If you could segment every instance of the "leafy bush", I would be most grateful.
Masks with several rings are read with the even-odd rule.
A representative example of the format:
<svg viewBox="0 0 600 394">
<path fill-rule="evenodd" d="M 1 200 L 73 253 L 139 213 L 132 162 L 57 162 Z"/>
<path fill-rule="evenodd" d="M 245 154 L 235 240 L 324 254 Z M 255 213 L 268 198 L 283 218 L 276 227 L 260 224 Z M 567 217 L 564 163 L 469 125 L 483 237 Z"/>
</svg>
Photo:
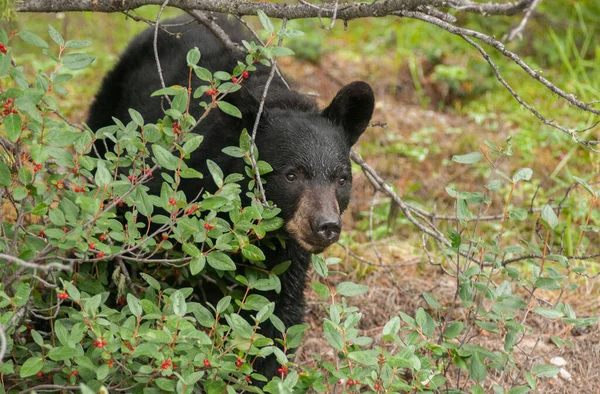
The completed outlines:
<svg viewBox="0 0 600 394">
<path fill-rule="evenodd" d="M 295 364 L 291 354 L 300 344 L 308 326 L 285 327 L 273 313 L 275 304 L 249 290 L 280 290 L 278 275 L 286 270 L 286 263 L 266 271 L 263 252 L 251 242 L 282 226 L 277 209 L 263 206 L 259 200 L 248 132 L 241 134 L 239 146 L 227 148 L 227 153 L 246 162 L 246 174 L 225 174 L 213 163 L 209 174 L 220 189 L 190 201 L 177 187 L 181 178 L 202 176 L 184 161 L 203 141 L 193 130 L 200 120 L 189 116 L 190 94 L 185 87 L 168 87 L 154 94 L 170 96 L 172 104 L 158 124 L 147 124 L 138 112 L 130 111 L 133 121 L 92 131 L 69 123 L 60 113 L 59 102 L 74 71 L 90 65 L 95 57 L 77 50 L 90 44 L 85 41 L 65 41 L 53 27 L 48 28 L 53 47 L 36 35 L 23 31 L 17 34 L 27 43 L 40 47 L 54 63 L 54 70 L 29 76 L 22 67 L 11 64 L 10 38 L 0 29 L 0 41 L 8 52 L 0 57 L 0 68 L 3 135 L 0 170 L 3 204 L 2 233 L 0 239 L 3 280 L 0 290 L 0 323 L 2 338 L 0 373 L 6 393 L 38 388 L 90 392 L 122 391 L 129 392 L 256 392 L 437 392 L 496 392 L 523 393 L 536 390 L 537 379 L 557 375 L 558 367 L 542 364 L 520 366 L 514 349 L 531 330 L 527 318 L 532 311 L 548 322 L 559 319 L 569 326 L 593 325 L 595 318 L 577 318 L 573 308 L 559 299 L 573 284 L 569 277 L 586 269 L 573 264 L 574 257 L 553 249 L 552 237 L 564 228 L 556 214 L 562 209 L 545 204 L 538 213 L 510 205 L 514 190 L 532 178 L 532 171 L 524 167 L 509 177 L 495 164 L 513 155 L 509 140 L 503 148 L 490 143 L 484 155 L 478 152 L 454 157 L 454 162 L 471 166 L 485 158 L 491 164 L 488 183 L 475 192 L 447 188 L 448 195 L 455 200 L 455 226 L 445 229 L 450 243 L 433 259 L 458 286 L 450 307 L 424 292 L 425 308 L 391 317 L 378 335 L 364 336 L 358 328 L 363 314 L 350 301 L 368 291 L 368 287 L 339 279 L 339 273 L 329 272 L 339 259 L 313 256 L 313 266 L 320 279 L 311 284 L 329 316 L 323 321 L 324 338 L 334 351 L 332 360 L 315 355 L 315 368 Z M 213 73 L 197 66 L 201 54 L 195 49 L 188 53 L 188 67 L 207 84 L 192 94 L 196 98 L 206 93 L 212 97 L 204 112 L 219 109 L 235 117 L 240 112 L 225 101 L 227 94 L 240 88 L 229 79 L 254 71 L 257 60 L 266 64 L 277 51 L 253 43 L 246 45 L 251 54 L 236 69 Z M 190 285 L 202 275 L 232 280 L 242 287 L 213 305 L 195 302 L 192 287 L 177 288 L 179 279 Z M 495 193 L 509 192 L 500 228 L 480 235 L 479 218 Z M 536 215 L 542 237 L 515 243 L 503 240 L 510 221 L 521 221 Z M 273 353 L 281 366 L 271 383 L 252 370 L 254 362 Z M 161 195 L 150 195 L 145 184 L 158 167 L 174 171 L 174 177 L 162 173 Z M 483 330 L 504 336 L 504 349 L 488 349 L 476 339 Z M 117 145 L 105 161 L 94 156 L 93 143 L 106 138 Z M 283 336 L 274 342 L 260 334 L 259 325 L 268 320 Z M 584 252 L 584 233 L 599 230 L 587 219 L 575 251 Z M 536 290 L 558 294 L 551 305 L 537 297 Z M 576 179 L 591 195 L 590 210 L 598 195 L 583 179 Z M 239 253 L 249 264 L 237 267 L 229 255 Z M 256 162 L 260 175 L 271 171 L 267 162 Z M 519 270 L 507 262 L 520 257 L 526 266 Z M 243 207 L 241 193 L 250 195 L 252 203 Z M 262 23 L 272 32 L 271 24 L 262 15 Z M 557 347 L 567 342 L 555 336 Z"/>
</svg>

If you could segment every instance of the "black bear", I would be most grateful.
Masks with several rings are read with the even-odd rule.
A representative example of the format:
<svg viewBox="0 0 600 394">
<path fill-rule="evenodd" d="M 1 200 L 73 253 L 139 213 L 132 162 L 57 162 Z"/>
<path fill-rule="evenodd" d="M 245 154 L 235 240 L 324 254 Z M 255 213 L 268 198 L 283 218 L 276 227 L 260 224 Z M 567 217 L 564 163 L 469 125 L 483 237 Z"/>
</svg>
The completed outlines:
<svg viewBox="0 0 600 394">
<path fill-rule="evenodd" d="M 266 295 L 276 304 L 275 313 L 287 327 L 302 322 L 305 305 L 303 293 L 312 253 L 319 253 L 338 240 L 341 229 L 341 215 L 349 203 L 352 179 L 349 152 L 369 123 L 374 109 L 374 97 L 371 87 L 365 82 L 352 82 L 341 89 L 327 108 L 320 112 L 314 100 L 287 88 L 282 80 L 275 76 L 268 92 L 256 137 L 256 143 L 261 159 L 272 165 L 273 171 L 265 176 L 265 194 L 281 211 L 285 224 L 278 234 L 286 240 L 286 245 L 265 250 L 267 267 L 271 267 L 291 259 L 292 265 L 280 276 L 281 292 Z M 164 115 L 160 97 L 149 97 L 161 87 L 153 50 L 154 29 L 148 29 L 133 40 L 114 69 L 107 75 L 91 108 L 87 124 L 94 131 L 114 123 L 113 116 L 124 122 L 130 121 L 129 108 L 138 110 L 147 122 L 159 121 Z M 215 161 L 225 173 L 243 173 L 243 162 L 221 153 L 224 147 L 237 146 L 242 129 L 252 130 L 269 68 L 259 66 L 242 84 L 243 90 L 227 95 L 227 101 L 239 108 L 243 115 L 241 120 L 214 109 L 195 131 L 205 136 L 203 142 L 186 164 L 206 174 L 206 158 Z M 185 16 L 168 22 L 167 31 L 159 30 L 157 44 L 166 86 L 178 85 L 187 86 L 189 75 L 185 54 L 197 46 L 202 54 L 200 65 L 214 72 L 219 70 L 231 72 L 242 58 L 229 50 L 209 29 Z M 221 14 L 213 17 L 234 42 L 252 41 L 252 37 L 243 25 Z M 214 185 L 206 176 L 204 180 L 183 180 L 180 188 L 191 199 L 202 189 L 211 191 Z M 277 368 L 273 357 L 253 365 L 267 377 L 273 376 Z M 197 119 L 204 111 L 196 101 L 190 107 L 190 113 Z M 260 332 L 269 338 L 276 335 L 274 328 L 263 325 Z M 154 194 L 160 191 L 160 176 L 153 176 L 157 183 L 149 184 Z M 103 155 L 106 146 L 97 143 L 96 147 Z M 193 90 L 203 83 L 194 77 Z"/>
</svg>

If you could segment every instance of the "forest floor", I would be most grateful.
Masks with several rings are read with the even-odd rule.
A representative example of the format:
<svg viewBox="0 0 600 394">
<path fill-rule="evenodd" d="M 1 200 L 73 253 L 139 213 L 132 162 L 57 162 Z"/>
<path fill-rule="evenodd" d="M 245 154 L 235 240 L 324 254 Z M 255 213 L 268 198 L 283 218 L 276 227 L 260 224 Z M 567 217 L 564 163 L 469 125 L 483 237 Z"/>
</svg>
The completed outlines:
<svg viewBox="0 0 600 394">
<path fill-rule="evenodd" d="M 460 147 L 471 134 L 471 140 L 501 142 L 515 129 L 515 125 L 495 121 L 492 127 L 461 115 L 425 108 L 417 103 L 408 72 L 374 80 L 368 70 L 345 60 L 343 65 L 335 56 L 325 56 L 318 65 L 293 59 L 283 61 L 281 67 L 287 75 L 294 75 L 292 83 L 297 90 L 316 95 L 321 105 L 325 106 L 343 85 L 354 80 L 369 80 L 376 94 L 376 109 L 371 123 L 386 123 L 385 127 L 370 127 L 361 138 L 363 148 L 357 148 L 365 160 L 389 183 L 398 187 L 401 194 L 414 183 L 419 183 L 418 195 L 430 201 L 445 194 L 444 187 L 450 182 L 472 182 L 440 164 L 445 160 L 469 150 Z M 387 270 L 370 266 L 365 272 L 364 263 L 346 254 L 345 247 L 333 247 L 329 253 L 346 261 L 341 271 L 349 272 L 349 277 L 371 287 L 365 296 L 350 299 L 350 303 L 358 307 L 363 314 L 360 327 L 365 333 L 376 338 L 389 318 L 401 311 L 412 316 L 419 307 L 429 308 L 421 294 L 428 291 L 442 304 L 449 307 L 456 291 L 456 283 L 439 268 L 425 262 L 417 239 L 407 236 L 415 228 L 397 229 L 394 234 L 378 240 L 376 244 Z M 563 323 L 547 324 L 536 315 L 529 313 L 528 324 L 534 330 L 525 336 L 514 354 L 521 366 L 550 363 L 553 357 L 562 357 L 566 362 L 564 369 L 570 373 L 570 377 L 544 378 L 538 381 L 537 393 L 600 393 L 600 325 L 571 330 Z M 351 205 L 344 219 L 344 229 L 353 233 L 353 240 L 359 242 L 360 257 L 374 262 L 378 260 L 365 234 L 353 224 L 364 219 L 364 213 L 368 211 L 375 192 L 362 172 L 354 174 L 354 187 Z M 315 354 L 333 360 L 335 355 L 324 339 L 321 322 L 328 316 L 319 297 L 309 288 L 306 293 L 308 304 L 307 324 L 311 325 L 295 361 L 310 365 Z M 598 277 L 582 282 L 578 289 L 566 295 L 563 301 L 569 302 L 580 316 L 597 316 L 600 305 Z M 423 133 L 425 129 L 427 137 L 416 143 L 416 150 L 424 149 L 427 159 L 412 158 L 382 149 L 364 149 L 364 145 L 384 146 L 395 140 L 410 141 L 415 134 Z M 482 331 L 477 343 L 493 351 L 502 351 L 504 343 L 503 335 Z M 561 158 L 553 160 L 535 162 L 534 172 L 549 173 Z M 556 336 L 573 342 L 573 346 L 556 347 L 550 337 Z M 450 382 L 456 384 L 457 376 L 448 376 Z M 435 86 L 426 86 L 433 94 L 436 90 Z M 313 273 L 311 280 L 318 280 L 318 275 Z M 381 71 L 377 75 L 389 75 Z"/>
</svg>

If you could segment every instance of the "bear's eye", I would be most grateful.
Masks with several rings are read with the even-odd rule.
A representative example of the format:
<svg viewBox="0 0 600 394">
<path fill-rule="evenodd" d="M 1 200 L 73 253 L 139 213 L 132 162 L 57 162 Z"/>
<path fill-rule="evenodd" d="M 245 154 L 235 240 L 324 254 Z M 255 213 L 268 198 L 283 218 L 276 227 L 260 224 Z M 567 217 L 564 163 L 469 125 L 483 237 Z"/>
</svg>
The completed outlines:
<svg viewBox="0 0 600 394">
<path fill-rule="evenodd" d="M 338 185 L 343 186 L 346 184 L 347 180 L 347 178 L 345 177 L 340 177 L 338 180 Z"/>
<path fill-rule="evenodd" d="M 286 179 L 290 182 L 292 182 L 296 180 L 297 178 L 296 174 L 292 173 L 288 173 L 287 175 L 286 173 Z"/>
</svg>

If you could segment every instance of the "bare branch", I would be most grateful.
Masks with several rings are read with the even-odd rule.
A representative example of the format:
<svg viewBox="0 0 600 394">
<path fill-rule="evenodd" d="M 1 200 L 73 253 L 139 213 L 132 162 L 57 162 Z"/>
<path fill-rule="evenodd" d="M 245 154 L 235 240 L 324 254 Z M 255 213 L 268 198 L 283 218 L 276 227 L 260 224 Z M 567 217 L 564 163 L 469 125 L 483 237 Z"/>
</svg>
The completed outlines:
<svg viewBox="0 0 600 394">
<path fill-rule="evenodd" d="M 289 4 L 245 1 L 235 0 L 172 0 L 169 5 L 187 11 L 193 10 L 226 13 L 239 16 L 250 15 L 256 15 L 258 10 L 262 10 L 267 16 L 282 19 L 295 19 L 323 17 L 332 17 L 337 13 L 337 19 L 346 21 L 359 18 L 372 17 L 382 17 L 403 10 L 415 10 L 419 7 L 425 6 L 451 9 L 459 11 L 487 15 L 514 15 L 522 12 L 530 6 L 533 0 L 522 0 L 515 2 L 490 2 L 482 3 L 466 0 L 391 0 L 375 2 L 350 2 L 330 4 L 321 4 L 317 7 L 311 4 Z M 164 0 L 19 0 L 14 3 L 18 12 L 48 12 L 89 11 L 112 13 L 132 10 L 147 5 L 162 5 Z"/>
<path fill-rule="evenodd" d="M 73 271 L 73 264 L 69 264 L 67 265 L 59 263 L 38 264 L 30 262 L 25 261 L 17 257 L 6 254 L 0 253 L 0 260 L 6 260 L 24 267 L 47 272 L 56 270 L 69 271 Z"/>
<path fill-rule="evenodd" d="M 534 0 L 531 4 L 527 9 L 523 18 L 517 27 L 508 32 L 506 37 L 506 41 L 509 42 L 518 37 L 521 38 L 522 32 L 536 7 L 541 3 L 541 0 Z"/>
<path fill-rule="evenodd" d="M 170 0 L 164 0 L 158 13 L 157 14 L 156 20 L 154 28 L 154 34 L 153 47 L 155 60 L 159 77 L 161 84 L 161 86 L 164 90 L 166 87 L 165 82 L 163 76 L 162 69 L 158 52 L 157 44 L 158 36 L 159 24 L 160 18 L 164 9 L 168 4 Z M 172 100 L 166 94 L 162 96 L 167 100 L 170 105 Z"/>
</svg>

